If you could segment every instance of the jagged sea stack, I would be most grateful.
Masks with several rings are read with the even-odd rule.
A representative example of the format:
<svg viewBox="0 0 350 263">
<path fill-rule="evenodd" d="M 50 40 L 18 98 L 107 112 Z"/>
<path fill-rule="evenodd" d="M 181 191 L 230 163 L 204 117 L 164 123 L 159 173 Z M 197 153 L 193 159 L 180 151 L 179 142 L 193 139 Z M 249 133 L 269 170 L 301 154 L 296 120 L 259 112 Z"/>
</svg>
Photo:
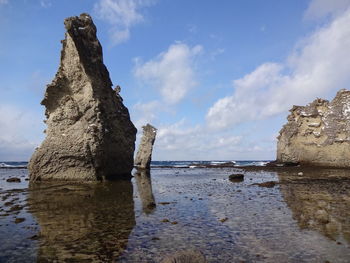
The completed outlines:
<svg viewBox="0 0 350 263">
<path fill-rule="evenodd" d="M 80 181 L 99 180 L 107 178 L 117 178 L 123 175 L 130 175 L 133 165 L 133 155 L 135 147 L 136 129 L 130 119 L 128 109 L 123 105 L 121 97 L 116 95 L 113 89 L 108 70 L 103 63 L 102 48 L 96 36 L 96 28 L 89 14 L 82 14 L 78 17 L 72 17 L 65 19 L 64 23 L 67 30 L 63 44 L 59 69 L 52 83 L 47 86 L 45 96 L 41 104 L 46 107 L 47 136 L 39 148 L 37 148 L 30 161 L 28 167 L 30 174 L 30 180 L 75 180 Z"/>
<path fill-rule="evenodd" d="M 152 155 L 153 145 L 155 141 L 157 129 L 148 123 L 146 126 L 143 126 L 143 134 L 139 147 L 135 160 L 135 166 L 138 168 L 145 169 L 149 169 L 150 167 L 151 159 Z"/>
<path fill-rule="evenodd" d="M 308 165 L 339 167 L 350 167 L 350 91 L 346 90 L 340 90 L 331 102 L 321 99 L 317 99 L 306 106 L 293 106 L 288 117 L 288 122 L 281 130 L 278 138 L 277 151 L 277 162 L 297 162 Z"/>
</svg>

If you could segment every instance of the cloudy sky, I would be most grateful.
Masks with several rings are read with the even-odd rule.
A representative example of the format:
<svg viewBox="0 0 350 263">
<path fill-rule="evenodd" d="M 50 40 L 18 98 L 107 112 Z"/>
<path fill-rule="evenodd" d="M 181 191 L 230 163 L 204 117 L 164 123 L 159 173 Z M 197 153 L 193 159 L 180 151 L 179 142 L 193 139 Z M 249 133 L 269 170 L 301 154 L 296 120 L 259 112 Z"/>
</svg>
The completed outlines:
<svg viewBox="0 0 350 263">
<path fill-rule="evenodd" d="M 0 0 L 0 161 L 28 160 L 34 149 L 44 138 L 44 109 L 40 104 L 46 86 L 53 78 L 58 67 L 61 47 L 60 40 L 64 38 L 63 18 L 86 12 L 91 14 L 98 29 L 98 36 L 104 50 L 104 59 L 114 84 L 122 87 L 121 95 L 131 114 L 132 120 L 139 130 L 141 126 L 149 122 L 158 128 L 158 133 L 153 160 L 267 160 L 275 158 L 276 138 L 292 105 L 304 105 L 319 97 L 331 100 L 339 89 L 350 88 L 350 0 L 305 0 L 291 1 L 269 0 L 219 0 L 44 0 Z"/>
</svg>

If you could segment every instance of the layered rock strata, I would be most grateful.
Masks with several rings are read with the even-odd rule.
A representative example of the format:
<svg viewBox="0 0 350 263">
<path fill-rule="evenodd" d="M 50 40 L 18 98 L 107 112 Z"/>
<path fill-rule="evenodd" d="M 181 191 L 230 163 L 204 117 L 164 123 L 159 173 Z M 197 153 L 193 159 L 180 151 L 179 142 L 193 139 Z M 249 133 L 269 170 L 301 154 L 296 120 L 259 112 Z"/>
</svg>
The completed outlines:
<svg viewBox="0 0 350 263">
<path fill-rule="evenodd" d="M 148 123 L 146 126 L 143 126 L 143 134 L 139 147 L 135 160 L 135 163 L 134 163 L 137 168 L 148 169 L 150 168 L 150 166 L 152 155 L 153 145 L 155 141 L 157 129 Z"/>
<path fill-rule="evenodd" d="M 64 20 L 66 30 L 65 38 L 62 42 L 61 60 L 59 68 L 52 83 L 47 86 L 45 96 L 41 104 L 46 107 L 47 137 L 33 155 L 28 166 L 31 180 L 77 180 L 81 181 L 94 180 L 100 180 L 106 178 L 114 178 L 130 174 L 133 167 L 133 155 L 135 147 L 136 129 L 130 119 L 128 110 L 123 104 L 121 97 L 113 90 L 108 71 L 103 62 L 102 48 L 96 36 L 96 28 L 89 14 L 82 14 L 78 17 L 71 17 Z"/>
<path fill-rule="evenodd" d="M 277 162 L 297 163 L 321 166 L 340 167 L 350 167 L 350 91 L 346 90 L 340 90 L 331 102 L 321 99 L 317 99 L 306 106 L 293 106 L 288 117 L 288 123 L 282 128 L 278 137 L 277 150 Z"/>
</svg>

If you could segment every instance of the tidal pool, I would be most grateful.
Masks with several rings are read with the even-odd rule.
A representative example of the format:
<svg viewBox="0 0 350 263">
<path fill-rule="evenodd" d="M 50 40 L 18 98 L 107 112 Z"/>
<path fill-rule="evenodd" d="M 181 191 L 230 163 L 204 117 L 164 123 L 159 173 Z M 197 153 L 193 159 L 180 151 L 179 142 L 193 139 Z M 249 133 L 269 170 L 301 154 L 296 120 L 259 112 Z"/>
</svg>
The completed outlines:
<svg viewBox="0 0 350 263">
<path fill-rule="evenodd" d="M 350 262 L 350 172 L 346 170 L 283 168 L 273 170 L 253 169 L 218 168 L 170 169 L 151 169 L 151 173 L 141 172 L 135 173 L 131 181 L 120 181 L 100 183 L 75 184 L 71 183 L 38 183 L 27 185 L 27 170 L 0 169 L 0 262 L 160 262 L 165 256 L 184 249 L 195 249 L 201 251 L 209 262 Z M 228 176 L 233 173 L 243 173 L 245 177 L 243 182 L 230 182 Z M 10 177 L 17 177 L 21 179 L 20 183 L 5 182 Z M 263 187 L 257 184 L 270 181 L 277 182 Z"/>
</svg>

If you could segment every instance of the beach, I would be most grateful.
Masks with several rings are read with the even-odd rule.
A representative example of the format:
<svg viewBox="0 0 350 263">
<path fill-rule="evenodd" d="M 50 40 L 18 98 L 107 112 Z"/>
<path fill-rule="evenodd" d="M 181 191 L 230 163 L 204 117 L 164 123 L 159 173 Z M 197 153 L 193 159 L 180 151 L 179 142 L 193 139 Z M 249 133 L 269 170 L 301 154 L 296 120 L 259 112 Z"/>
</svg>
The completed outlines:
<svg viewBox="0 0 350 263">
<path fill-rule="evenodd" d="M 205 256 L 208 262 L 349 262 L 350 254 L 350 182 L 347 170 L 292 167 L 270 168 L 266 167 L 194 168 L 160 168 L 154 165 L 149 174 L 145 172 L 134 173 L 132 180 L 92 183 L 42 182 L 30 184 L 25 180 L 28 176 L 27 169 L 0 169 L 0 262 L 62 261 L 97 262 L 159 262 L 168 255 L 181 250 L 198 250 Z M 244 174 L 244 180 L 239 182 L 231 182 L 228 177 L 236 173 Z M 8 178 L 18 177 L 22 182 L 7 182 Z"/>
</svg>

